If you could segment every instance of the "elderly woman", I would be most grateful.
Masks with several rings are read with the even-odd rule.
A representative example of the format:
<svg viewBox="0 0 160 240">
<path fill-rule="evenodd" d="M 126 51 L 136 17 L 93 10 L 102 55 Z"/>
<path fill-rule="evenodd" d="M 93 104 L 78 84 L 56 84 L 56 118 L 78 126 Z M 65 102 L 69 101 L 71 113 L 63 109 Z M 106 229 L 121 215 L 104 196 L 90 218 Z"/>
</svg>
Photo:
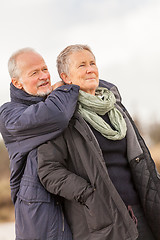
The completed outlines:
<svg viewBox="0 0 160 240">
<path fill-rule="evenodd" d="M 75 84 L 80 86 L 79 103 L 76 111 L 68 127 L 61 136 L 41 146 L 38 151 L 39 176 L 42 183 L 48 191 L 64 198 L 64 211 L 71 228 L 74 240 L 130 240 L 141 239 L 145 240 L 160 239 L 160 181 L 156 173 L 155 165 L 145 144 L 129 114 L 121 103 L 121 98 L 117 89 L 114 85 L 105 81 L 99 80 L 95 58 L 89 47 L 85 45 L 71 45 L 64 49 L 58 57 L 57 62 L 58 71 L 61 78 L 66 84 Z"/>
</svg>

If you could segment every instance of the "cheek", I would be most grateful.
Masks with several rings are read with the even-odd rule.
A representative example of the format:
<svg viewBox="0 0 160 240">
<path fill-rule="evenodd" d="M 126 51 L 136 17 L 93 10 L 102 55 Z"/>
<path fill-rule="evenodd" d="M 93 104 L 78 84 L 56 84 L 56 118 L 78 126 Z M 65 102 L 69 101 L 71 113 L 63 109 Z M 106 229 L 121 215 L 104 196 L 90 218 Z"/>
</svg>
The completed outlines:
<svg viewBox="0 0 160 240">
<path fill-rule="evenodd" d="M 78 74 L 71 74 L 68 79 L 70 81 L 74 84 L 78 84 L 80 80 L 80 78 Z"/>
<path fill-rule="evenodd" d="M 38 86 L 38 80 L 35 78 L 33 78 L 29 81 L 28 82 L 26 86 L 29 88 L 27 89 L 30 89 L 32 91 L 36 90 Z"/>
<path fill-rule="evenodd" d="M 47 77 L 50 81 L 50 75 L 48 71 Z"/>
<path fill-rule="evenodd" d="M 31 80 L 32 85 L 37 86 L 39 81 L 36 77 Z"/>
<path fill-rule="evenodd" d="M 98 68 L 95 73 L 98 79 L 99 75 Z"/>
</svg>

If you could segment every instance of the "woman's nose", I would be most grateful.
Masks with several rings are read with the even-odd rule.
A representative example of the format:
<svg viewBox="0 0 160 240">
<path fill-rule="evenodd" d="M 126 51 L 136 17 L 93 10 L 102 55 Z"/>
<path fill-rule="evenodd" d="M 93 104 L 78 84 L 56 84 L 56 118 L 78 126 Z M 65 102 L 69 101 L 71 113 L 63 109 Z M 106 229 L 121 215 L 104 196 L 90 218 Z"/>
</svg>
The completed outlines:
<svg viewBox="0 0 160 240">
<path fill-rule="evenodd" d="M 88 73 L 93 72 L 93 67 L 92 66 L 88 66 L 86 72 Z"/>
</svg>

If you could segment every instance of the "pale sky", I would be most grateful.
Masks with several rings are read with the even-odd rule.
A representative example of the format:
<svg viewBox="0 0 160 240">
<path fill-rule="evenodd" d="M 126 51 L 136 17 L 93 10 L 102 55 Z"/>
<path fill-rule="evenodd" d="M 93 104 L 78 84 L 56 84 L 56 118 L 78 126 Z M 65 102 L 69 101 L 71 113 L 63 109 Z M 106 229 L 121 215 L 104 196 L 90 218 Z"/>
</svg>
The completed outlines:
<svg viewBox="0 0 160 240">
<path fill-rule="evenodd" d="M 8 73 L 7 64 L 9 58 L 12 53 L 20 48 L 29 47 L 35 48 L 45 59 L 50 71 L 53 83 L 59 80 L 56 67 L 56 57 L 67 45 L 80 43 L 89 45 L 96 57 L 100 78 L 113 83 L 117 85 L 122 96 L 123 103 L 132 115 L 137 114 L 143 123 L 149 122 L 160 121 L 160 48 L 160 0 L 154 0 L 66 0 L 1 0 L 0 13 L 0 55 L 1 77 L 0 100 L 0 105 L 9 100 L 9 90 L 10 78 Z"/>
</svg>

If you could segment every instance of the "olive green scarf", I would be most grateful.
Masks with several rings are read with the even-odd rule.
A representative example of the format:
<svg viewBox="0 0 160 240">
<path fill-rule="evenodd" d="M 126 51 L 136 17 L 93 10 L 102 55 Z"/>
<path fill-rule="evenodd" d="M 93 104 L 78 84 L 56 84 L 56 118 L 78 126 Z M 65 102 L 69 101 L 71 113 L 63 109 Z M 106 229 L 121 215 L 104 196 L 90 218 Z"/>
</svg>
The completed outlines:
<svg viewBox="0 0 160 240">
<path fill-rule="evenodd" d="M 122 115 L 119 110 L 115 107 L 116 100 L 114 94 L 106 88 L 99 87 L 96 91 L 95 95 L 92 95 L 80 90 L 79 93 L 79 112 L 85 120 L 89 123 L 98 131 L 105 137 L 108 139 L 115 140 L 120 140 L 124 138 L 126 134 L 127 129 L 125 121 Z M 108 124 L 99 116 L 97 115 L 106 115 L 104 114 L 108 113 L 109 118 L 115 130 L 112 129 L 109 124 Z"/>
</svg>

